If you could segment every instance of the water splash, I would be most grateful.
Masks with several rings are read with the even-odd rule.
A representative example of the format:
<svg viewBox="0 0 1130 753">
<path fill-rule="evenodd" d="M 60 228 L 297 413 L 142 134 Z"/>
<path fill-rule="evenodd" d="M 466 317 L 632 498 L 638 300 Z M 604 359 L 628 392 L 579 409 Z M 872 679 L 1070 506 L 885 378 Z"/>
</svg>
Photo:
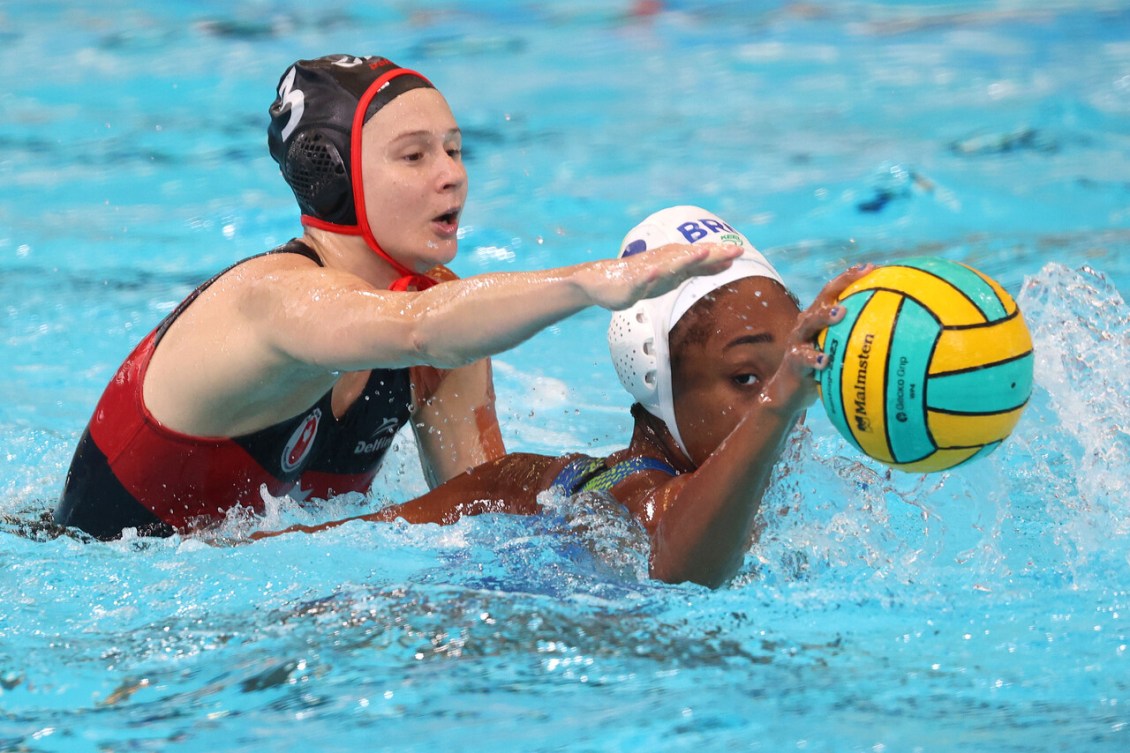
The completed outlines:
<svg viewBox="0 0 1130 753">
<path fill-rule="evenodd" d="M 1078 572 L 1091 562 L 1113 554 L 1126 560 L 1130 527 L 1130 507 L 1125 470 L 1130 462 L 1130 372 L 1125 367 L 1130 337 L 1130 311 L 1118 290 L 1105 276 L 1088 266 L 1074 271 L 1053 262 L 1026 281 L 1018 300 L 1032 331 L 1036 349 L 1037 387 L 1018 443 L 1024 448 L 1031 463 L 1021 465 L 1023 476 L 1043 500 L 1053 535 L 1067 562 Z"/>
<path fill-rule="evenodd" d="M 1106 578 L 1095 565 L 1111 558 L 1122 569 L 1130 559 L 1130 509 L 1123 470 L 1130 464 L 1130 373 L 1123 366 L 1130 341 L 1130 311 L 1116 288 L 1101 274 L 1087 267 L 1075 271 L 1051 263 L 1025 282 L 1018 300 L 1032 333 L 1037 355 L 1036 383 L 1031 402 L 1012 438 L 990 458 L 946 473 L 918 476 L 893 472 L 850 449 L 819 415 L 809 417 L 812 428 L 800 431 L 783 459 L 764 505 L 762 541 L 753 551 L 753 575 L 766 580 L 828 579 L 842 589 L 832 599 L 880 584 L 917 599 L 929 598 L 922 586 L 1016 593 L 1018 575 L 1044 580 L 1066 578 L 1079 587 Z"/>
</svg>

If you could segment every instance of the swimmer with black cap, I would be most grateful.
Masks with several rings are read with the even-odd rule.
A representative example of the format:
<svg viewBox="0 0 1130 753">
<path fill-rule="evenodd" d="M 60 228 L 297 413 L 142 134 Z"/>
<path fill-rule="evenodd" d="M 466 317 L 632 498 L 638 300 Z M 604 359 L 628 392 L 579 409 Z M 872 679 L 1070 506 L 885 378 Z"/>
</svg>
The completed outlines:
<svg viewBox="0 0 1130 753">
<path fill-rule="evenodd" d="M 395 206 L 399 195 L 382 190 L 383 171 L 362 171 L 366 140 L 372 149 L 374 140 L 365 138 L 365 125 L 383 107 L 402 94 L 415 89 L 435 89 L 431 82 L 415 71 L 399 67 L 387 59 L 333 56 L 309 61 L 298 61 L 280 80 L 279 95 L 269 110 L 268 148 L 300 206 L 302 224 L 307 228 L 361 237 L 367 246 L 400 276 L 389 287 L 393 290 L 429 287 L 435 281 L 403 264 L 383 249 L 368 219 L 365 178 L 369 178 L 370 199 L 385 211 L 377 214 L 398 217 L 405 207 Z M 444 211 L 431 217 L 434 233 L 453 259 L 455 237 L 465 192 L 435 207 Z M 449 156 L 461 153 L 461 136 L 452 118 L 449 130 L 437 134 Z M 418 159 L 416 134 L 408 134 L 402 153 L 382 154 L 387 159 Z M 385 223 L 379 226 L 383 233 L 392 234 L 401 223 Z M 436 239 L 429 238 L 415 245 L 438 247 Z M 387 148 L 387 138 L 379 140 L 377 146 Z"/>
<path fill-rule="evenodd" d="M 384 58 L 336 55 L 294 63 L 281 77 L 271 109 L 267 144 L 300 205 L 303 235 L 272 251 L 239 262 L 198 287 L 137 346 L 110 381 L 76 450 L 54 518 L 99 538 L 116 538 L 128 527 L 148 536 L 187 532 L 222 520 L 233 507 L 263 509 L 265 496 L 316 497 L 368 490 L 396 431 L 411 422 L 428 482 L 433 486 L 505 453 L 495 413 L 488 356 L 515 346 L 541 329 L 591 305 L 619 310 L 649 296 L 664 294 L 690 277 L 726 269 L 739 252 L 734 246 L 676 243 L 637 258 L 592 262 L 559 269 L 458 279 L 443 266 L 455 257 L 468 182 L 461 156 L 462 134 L 446 101 L 427 79 Z"/>
<path fill-rule="evenodd" d="M 537 495 L 552 488 L 567 495 L 585 491 L 607 491 L 639 521 L 651 538 L 650 570 L 653 577 L 671 582 L 692 581 L 716 587 L 735 575 L 754 538 L 754 522 L 773 467 L 791 430 L 817 395 L 815 373 L 826 365 L 814 342 L 818 332 L 844 316 L 836 302 L 841 291 L 868 271 L 867 267 L 851 269 L 831 281 L 803 313 L 775 270 L 746 237 L 715 215 L 699 207 L 677 206 L 653 214 L 626 235 L 620 257 L 648 256 L 673 241 L 705 243 L 720 240 L 738 245 L 744 252 L 726 271 L 690 279 L 664 295 L 641 301 L 613 315 L 607 339 L 618 378 L 636 401 L 631 410 L 636 424 L 629 446 L 602 459 L 577 454 L 557 457 L 517 453 L 484 464 L 414 500 L 355 518 L 286 530 L 313 532 L 354 520 L 450 523 L 464 515 L 491 512 L 531 514 L 540 510 Z M 257 533 L 254 539 L 278 534 Z"/>
</svg>

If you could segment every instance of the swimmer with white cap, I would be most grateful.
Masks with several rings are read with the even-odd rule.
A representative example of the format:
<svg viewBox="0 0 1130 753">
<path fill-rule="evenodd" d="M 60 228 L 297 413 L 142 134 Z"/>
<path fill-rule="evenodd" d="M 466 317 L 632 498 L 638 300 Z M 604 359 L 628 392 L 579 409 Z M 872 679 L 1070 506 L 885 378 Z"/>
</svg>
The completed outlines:
<svg viewBox="0 0 1130 753">
<path fill-rule="evenodd" d="M 868 267 L 852 268 L 831 281 L 803 313 L 777 272 L 741 233 L 712 213 L 698 207 L 680 206 L 656 212 L 627 234 L 620 257 L 645 255 L 669 243 L 728 243 L 740 246 L 744 252 L 725 272 L 689 280 L 670 292 L 614 313 L 609 331 L 609 347 L 620 381 L 637 402 L 631 409 L 636 424 L 629 446 L 602 459 L 577 454 L 557 457 L 517 453 L 483 464 L 416 499 L 359 518 L 364 520 L 451 523 L 465 515 L 492 512 L 531 514 L 540 510 L 536 495 L 550 489 L 561 493 L 606 492 L 626 507 L 649 533 L 651 577 L 671 582 L 694 581 L 716 588 L 737 573 L 754 537 L 754 521 L 774 465 L 789 434 L 817 394 L 815 374 L 826 362 L 814 343 L 817 333 L 844 316 L 836 302 L 841 291 L 868 271 Z M 297 526 L 286 530 L 314 532 L 358 517 L 312 526 Z"/>
</svg>

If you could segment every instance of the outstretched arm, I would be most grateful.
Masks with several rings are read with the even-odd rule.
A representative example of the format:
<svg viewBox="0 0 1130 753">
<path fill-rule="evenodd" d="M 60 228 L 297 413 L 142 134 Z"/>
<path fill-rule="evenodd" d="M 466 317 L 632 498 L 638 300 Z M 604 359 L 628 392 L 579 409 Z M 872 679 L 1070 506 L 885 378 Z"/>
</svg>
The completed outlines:
<svg viewBox="0 0 1130 753">
<path fill-rule="evenodd" d="M 290 271 L 284 281 L 266 274 L 248 297 L 244 312 L 255 324 L 261 338 L 295 361 L 331 371 L 353 371 L 421 365 L 454 368 L 513 347 L 544 328 L 591 305 L 622 310 L 638 300 L 667 292 L 691 276 L 717 273 L 729 267 L 742 250 L 736 246 L 670 244 L 650 253 L 535 272 L 489 274 L 447 282 L 418 293 L 393 294 L 368 288 L 352 277 L 311 268 Z"/>
<path fill-rule="evenodd" d="M 652 537 L 651 576 L 670 582 L 695 581 L 715 588 L 722 584 L 739 570 L 752 536 L 754 521 L 774 466 L 793 427 L 817 395 L 814 372 L 825 368 L 826 359 L 813 343 L 819 331 L 843 317 L 843 308 L 835 306 L 840 292 L 867 271 L 865 267 L 847 271 L 828 284 L 814 302 L 800 317 L 790 336 L 783 361 L 758 397 L 723 442 L 696 470 L 676 477 L 650 494 L 643 507 L 655 511 L 650 520 L 644 520 Z"/>
<path fill-rule="evenodd" d="M 689 277 L 725 270 L 741 250 L 735 246 L 673 245 L 621 260 L 606 260 L 531 273 L 504 273 L 444 282 L 422 292 L 400 293 L 378 290 L 350 272 L 319 266 L 293 254 L 272 254 L 250 260 L 219 278 L 179 319 L 162 340 L 145 376 L 144 399 L 151 412 L 166 425 L 180 432 L 204 436 L 232 436 L 256 430 L 290 417 L 334 387 L 340 373 L 427 365 L 455 369 L 518 344 L 545 327 L 591 305 L 620 309 L 641 298 L 665 293 Z"/>
</svg>

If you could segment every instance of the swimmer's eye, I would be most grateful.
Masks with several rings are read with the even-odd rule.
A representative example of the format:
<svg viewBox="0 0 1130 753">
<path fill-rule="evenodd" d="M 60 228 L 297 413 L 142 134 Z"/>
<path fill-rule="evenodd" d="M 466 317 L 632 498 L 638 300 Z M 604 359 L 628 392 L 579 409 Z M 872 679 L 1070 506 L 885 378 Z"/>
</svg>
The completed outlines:
<svg viewBox="0 0 1130 753">
<path fill-rule="evenodd" d="M 404 155 L 403 158 L 405 161 L 412 162 L 416 162 L 422 160 L 425 154 L 421 151 L 416 151 Z"/>
<path fill-rule="evenodd" d="M 447 155 L 453 159 L 457 159 L 461 158 L 462 154 L 462 148 L 448 148 L 447 151 Z"/>
<path fill-rule="evenodd" d="M 754 386 L 760 382 L 760 378 L 755 374 L 750 373 L 748 374 L 739 374 L 732 377 L 733 382 L 738 385 L 743 387 Z"/>
</svg>

